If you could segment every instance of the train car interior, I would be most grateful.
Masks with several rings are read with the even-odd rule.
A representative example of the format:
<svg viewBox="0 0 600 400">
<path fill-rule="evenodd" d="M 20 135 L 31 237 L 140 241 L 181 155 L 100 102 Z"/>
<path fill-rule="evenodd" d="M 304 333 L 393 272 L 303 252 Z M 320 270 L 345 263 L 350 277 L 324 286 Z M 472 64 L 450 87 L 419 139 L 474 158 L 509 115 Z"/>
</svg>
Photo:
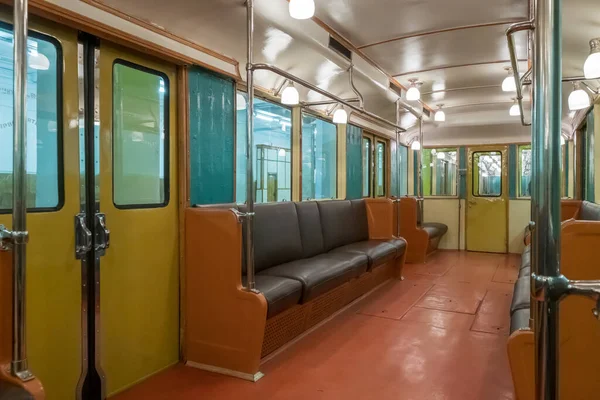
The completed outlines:
<svg viewBox="0 0 600 400">
<path fill-rule="evenodd" d="M 595 164 L 597 134 L 600 142 L 600 3 L 596 0 L 425 0 L 421 1 L 301 0 L 0 0 L 0 400 L 344 399 L 405 400 L 588 400 L 600 398 L 600 382 L 596 367 L 600 354 L 600 203 L 600 162 Z"/>
</svg>

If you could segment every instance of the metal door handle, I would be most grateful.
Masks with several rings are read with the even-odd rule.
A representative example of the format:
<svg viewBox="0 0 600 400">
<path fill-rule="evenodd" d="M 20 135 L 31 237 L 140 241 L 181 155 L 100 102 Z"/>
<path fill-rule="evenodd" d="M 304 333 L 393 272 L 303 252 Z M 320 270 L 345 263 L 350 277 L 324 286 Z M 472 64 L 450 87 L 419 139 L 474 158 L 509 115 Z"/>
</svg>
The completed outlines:
<svg viewBox="0 0 600 400">
<path fill-rule="evenodd" d="M 75 255 L 76 259 L 83 259 L 88 252 L 92 249 L 92 232 L 88 229 L 85 218 L 86 217 L 84 213 L 81 213 L 75 216 Z"/>
<path fill-rule="evenodd" d="M 98 213 L 95 215 L 96 221 L 95 227 L 96 233 L 96 245 L 95 250 L 99 256 L 104 256 L 106 251 L 110 246 L 110 230 L 106 226 L 106 219 L 105 214 Z"/>
</svg>

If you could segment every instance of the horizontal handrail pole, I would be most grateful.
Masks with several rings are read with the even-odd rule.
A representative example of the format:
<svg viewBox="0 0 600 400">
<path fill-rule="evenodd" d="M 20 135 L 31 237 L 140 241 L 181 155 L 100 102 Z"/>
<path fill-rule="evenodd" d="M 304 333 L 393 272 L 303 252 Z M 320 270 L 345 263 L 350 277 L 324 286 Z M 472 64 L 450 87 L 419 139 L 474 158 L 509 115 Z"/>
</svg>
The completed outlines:
<svg viewBox="0 0 600 400">
<path fill-rule="evenodd" d="M 402 132 L 406 132 L 406 130 L 398 125 L 386 119 L 375 114 L 360 108 L 360 107 L 353 104 L 302 79 L 273 65 L 262 63 L 248 65 L 249 70 L 253 71 L 260 70 L 267 70 L 290 80 L 296 83 L 331 99 L 351 109 L 372 119 L 388 126 L 394 129 L 398 129 Z"/>
</svg>

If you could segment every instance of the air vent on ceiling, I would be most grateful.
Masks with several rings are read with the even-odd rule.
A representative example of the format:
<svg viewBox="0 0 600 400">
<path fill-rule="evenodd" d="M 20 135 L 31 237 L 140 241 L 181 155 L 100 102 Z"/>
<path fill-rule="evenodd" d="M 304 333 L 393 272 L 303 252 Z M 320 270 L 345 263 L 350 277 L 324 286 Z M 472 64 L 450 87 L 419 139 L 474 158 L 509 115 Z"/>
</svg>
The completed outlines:
<svg viewBox="0 0 600 400">
<path fill-rule="evenodd" d="M 330 35 L 329 38 L 329 48 L 335 51 L 343 57 L 350 61 L 352 61 L 352 51 L 350 50 L 346 47 L 339 41 L 334 38 Z"/>
</svg>

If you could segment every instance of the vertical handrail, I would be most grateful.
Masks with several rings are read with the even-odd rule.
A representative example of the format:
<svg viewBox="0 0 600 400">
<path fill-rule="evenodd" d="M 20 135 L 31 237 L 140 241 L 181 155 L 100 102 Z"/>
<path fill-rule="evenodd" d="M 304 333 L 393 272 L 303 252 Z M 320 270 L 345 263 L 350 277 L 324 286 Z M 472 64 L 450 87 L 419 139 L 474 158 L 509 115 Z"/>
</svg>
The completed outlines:
<svg viewBox="0 0 600 400">
<path fill-rule="evenodd" d="M 533 131 L 532 138 L 533 160 L 532 213 L 535 223 L 532 238 L 532 267 L 535 275 L 532 281 L 532 293 L 538 300 L 537 314 L 535 320 L 536 399 L 541 400 L 553 400 L 558 398 L 559 377 L 558 370 L 558 322 L 559 318 L 558 299 L 551 296 L 540 296 L 536 286 L 536 276 L 542 276 L 547 280 L 557 279 L 560 275 L 560 230 L 561 226 L 560 207 L 560 185 L 554 183 L 560 176 L 561 102 L 562 98 L 561 71 L 562 42 L 561 35 L 561 0 L 537 0 L 533 78 L 534 89 Z"/>
<path fill-rule="evenodd" d="M 517 100 L 519 105 L 521 122 L 523 126 L 531 126 L 531 123 L 526 123 L 524 116 L 522 88 L 522 81 L 519 72 L 516 51 L 513 34 L 520 31 L 527 30 L 534 30 L 534 25 L 533 21 L 526 21 L 513 24 L 506 30 L 506 35 L 508 46 L 512 69 L 513 71 L 517 95 Z"/>
<path fill-rule="evenodd" d="M 396 128 L 396 154 L 397 184 L 397 203 L 395 207 L 396 209 L 396 216 L 397 234 L 400 238 L 400 209 L 401 187 L 401 162 L 400 158 L 401 154 L 400 149 L 400 131 Z M 396 124 L 400 126 L 400 104 L 397 100 L 396 105 Z"/>
<path fill-rule="evenodd" d="M 253 132 L 254 120 L 253 116 L 254 108 L 254 73 L 253 69 L 254 41 L 254 0 L 246 0 L 247 14 L 247 94 L 248 98 L 247 105 L 247 139 L 246 156 L 247 212 L 244 219 L 244 226 L 246 234 L 246 255 L 247 289 L 252 291 L 255 290 L 255 275 L 254 252 L 253 234 L 254 230 L 254 197 L 255 193 L 254 189 L 253 172 Z"/>
<path fill-rule="evenodd" d="M 422 165 L 422 152 L 424 147 L 423 138 L 424 137 L 423 130 L 423 121 L 422 116 L 418 119 L 419 133 L 419 139 L 420 147 L 417 154 L 418 156 L 418 162 L 417 166 L 418 176 L 418 191 L 417 195 L 419 200 L 418 199 L 419 209 L 419 215 L 421 224 L 423 223 L 424 213 L 424 205 L 423 188 Z"/>
<path fill-rule="evenodd" d="M 11 366 L 11 373 L 22 380 L 30 380 L 34 376 L 28 371 L 26 338 L 26 246 L 28 238 L 26 219 L 27 208 L 26 151 L 26 128 L 26 104 L 27 94 L 26 90 L 27 76 L 27 55 L 28 5 L 27 0 L 14 0 L 14 94 L 13 169 L 13 208 L 12 219 L 13 265 L 13 329 L 12 342 L 13 350 Z"/>
<path fill-rule="evenodd" d="M 351 88 L 356 95 L 359 100 L 359 107 L 364 110 L 364 99 L 363 95 L 359 92 L 354 83 L 353 74 L 354 70 L 354 66 L 355 65 L 351 64 L 348 70 L 349 72 L 349 80 Z M 399 125 L 398 121 L 397 120 L 397 125 Z"/>
</svg>

